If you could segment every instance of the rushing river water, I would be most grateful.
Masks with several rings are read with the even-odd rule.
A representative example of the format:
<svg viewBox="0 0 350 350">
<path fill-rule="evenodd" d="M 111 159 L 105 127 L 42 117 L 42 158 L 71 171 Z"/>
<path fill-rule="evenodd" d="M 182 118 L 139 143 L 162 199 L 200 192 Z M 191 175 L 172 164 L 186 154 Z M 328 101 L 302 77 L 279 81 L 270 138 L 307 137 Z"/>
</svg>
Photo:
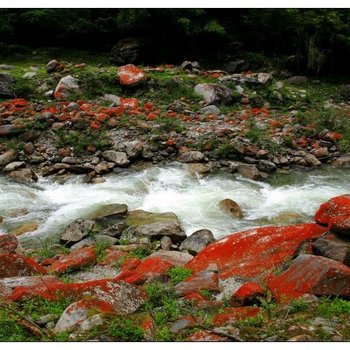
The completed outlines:
<svg viewBox="0 0 350 350">
<path fill-rule="evenodd" d="M 36 230 L 21 236 L 24 241 L 58 237 L 63 228 L 77 218 L 86 216 L 95 211 L 100 204 L 123 203 L 128 204 L 129 210 L 140 209 L 153 212 L 173 212 L 178 215 L 188 236 L 196 230 L 204 228 L 210 229 L 217 238 L 242 229 L 271 224 L 289 224 L 311 220 L 320 204 L 334 196 L 350 192 L 350 170 L 327 168 L 306 172 L 292 172 L 288 175 L 276 174 L 266 182 L 253 181 L 225 173 L 213 174 L 203 179 L 195 179 L 189 175 L 185 165 L 175 163 L 162 167 L 155 166 L 142 171 L 127 170 L 121 174 L 114 174 L 106 177 L 106 182 L 101 184 L 83 184 L 80 177 L 76 177 L 61 185 L 47 178 L 40 178 L 37 184 L 32 186 L 10 182 L 4 177 L 0 177 L 0 215 L 5 218 L 0 227 L 0 231 L 9 232 L 28 222 L 39 224 Z M 229 197 L 236 201 L 244 211 L 245 216 L 243 220 L 235 219 L 219 210 L 218 201 Z"/>
</svg>

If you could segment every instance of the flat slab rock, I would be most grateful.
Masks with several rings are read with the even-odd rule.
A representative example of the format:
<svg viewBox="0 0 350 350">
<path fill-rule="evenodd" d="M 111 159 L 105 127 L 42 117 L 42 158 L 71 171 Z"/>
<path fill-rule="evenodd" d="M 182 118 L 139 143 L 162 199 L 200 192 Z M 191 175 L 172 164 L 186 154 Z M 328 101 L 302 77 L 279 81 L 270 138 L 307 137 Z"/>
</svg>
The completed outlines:
<svg viewBox="0 0 350 350">
<path fill-rule="evenodd" d="M 350 268 L 339 262 L 319 256 L 303 254 L 297 257 L 289 269 L 279 276 L 268 279 L 268 287 L 271 291 L 274 297 L 279 300 L 283 300 L 297 298 L 304 294 L 308 294 L 332 296 L 337 296 L 350 297 Z"/>
<path fill-rule="evenodd" d="M 159 251 L 152 253 L 150 256 L 145 259 L 146 260 L 150 258 L 158 257 L 164 260 L 168 261 L 176 266 L 183 266 L 187 263 L 193 259 L 193 255 L 187 253 L 175 251 Z"/>
<path fill-rule="evenodd" d="M 208 269 L 209 265 L 215 263 L 217 266 L 220 278 L 224 279 L 233 276 L 252 278 L 253 277 L 262 277 L 270 271 L 292 257 L 300 243 L 306 240 L 319 238 L 327 229 L 316 224 L 310 223 L 290 226 L 278 227 L 266 227 L 249 230 L 232 234 L 227 237 L 209 245 L 196 255 L 185 267 L 192 269 L 194 274 L 204 270 Z"/>
</svg>

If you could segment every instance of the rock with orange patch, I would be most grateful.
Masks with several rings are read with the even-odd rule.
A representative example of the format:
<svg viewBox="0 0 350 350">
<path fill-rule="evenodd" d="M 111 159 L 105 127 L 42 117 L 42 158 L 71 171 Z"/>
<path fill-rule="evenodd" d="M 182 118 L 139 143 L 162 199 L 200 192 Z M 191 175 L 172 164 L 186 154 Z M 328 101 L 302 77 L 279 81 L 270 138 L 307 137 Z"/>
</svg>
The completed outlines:
<svg viewBox="0 0 350 350">
<path fill-rule="evenodd" d="M 155 258 L 150 258 L 144 261 L 139 265 L 137 267 L 132 273 L 132 274 L 128 276 L 125 279 L 119 275 L 118 279 L 123 278 L 126 282 L 134 284 L 141 284 L 147 281 L 152 281 L 164 277 L 169 269 L 175 265 L 170 262 L 157 257 L 153 257 Z"/>
<path fill-rule="evenodd" d="M 328 225 L 329 221 L 333 218 L 339 216 L 350 216 L 350 194 L 339 196 L 333 198 L 326 202 L 322 204 L 318 210 L 315 215 L 315 221 L 322 225 Z"/>
<path fill-rule="evenodd" d="M 63 273 L 68 270 L 75 269 L 79 269 L 88 265 L 90 265 L 96 262 L 96 256 L 94 251 L 94 247 L 90 246 L 91 247 L 85 247 L 75 250 L 67 256 L 63 256 L 52 264 L 48 269 L 48 273 L 54 273 L 59 274 Z"/>
<path fill-rule="evenodd" d="M 248 305 L 251 300 L 253 300 L 258 297 L 264 295 L 264 291 L 262 287 L 258 284 L 253 282 L 247 282 L 242 285 L 242 286 L 238 288 L 238 290 L 234 292 L 231 298 L 231 304 L 234 305 Z"/>
<path fill-rule="evenodd" d="M 119 81 L 121 85 L 126 86 L 136 86 L 140 84 L 146 80 L 146 76 L 145 72 L 134 65 L 130 64 L 127 65 L 119 67 L 118 72 Z"/>
<path fill-rule="evenodd" d="M 185 295 L 204 290 L 219 292 L 220 290 L 219 286 L 218 277 L 215 272 L 208 271 L 204 271 L 193 277 L 187 277 L 184 281 L 177 284 L 175 288 L 176 292 L 180 294 Z"/>
<path fill-rule="evenodd" d="M 276 299 L 280 301 L 287 301 L 291 299 L 297 298 L 304 294 L 308 294 L 332 296 L 339 296 L 350 297 L 350 268 L 339 262 L 319 256 L 302 254 L 297 257 L 289 269 L 279 276 L 268 279 L 268 287 Z"/>
<path fill-rule="evenodd" d="M 14 235 L 10 234 L 0 234 L 0 254 L 9 253 L 15 253 L 16 250 L 19 244 L 19 242 L 17 238 Z"/>
<path fill-rule="evenodd" d="M 24 256 L 11 253 L 6 253 L 4 254 L 0 254 L 0 278 L 12 277 L 17 276 L 28 276 L 38 274 L 46 274 L 46 269 L 42 266 L 37 263 L 31 258 L 27 258 Z"/>
<path fill-rule="evenodd" d="M 119 250 L 115 250 L 111 248 L 106 251 L 106 255 L 104 259 L 100 262 L 97 264 L 102 266 L 105 265 L 115 265 L 119 260 L 127 255 L 127 253 Z"/>
<path fill-rule="evenodd" d="M 67 75 L 61 79 L 55 89 L 54 94 L 55 99 L 67 99 L 72 93 L 76 93 L 79 90 L 78 79 L 73 78 L 71 75 Z"/>
<path fill-rule="evenodd" d="M 340 216 L 334 217 L 330 219 L 328 225 L 328 229 L 332 231 L 343 235 L 350 236 L 350 215 L 346 215 L 348 216 Z"/>
<path fill-rule="evenodd" d="M 230 341 L 230 338 L 217 334 L 216 333 L 204 330 L 202 330 L 192 334 L 186 338 L 186 341 L 205 342 L 226 342 Z"/>
<path fill-rule="evenodd" d="M 207 269 L 214 262 L 217 266 L 220 278 L 225 279 L 232 276 L 247 277 L 263 277 L 270 270 L 277 267 L 287 260 L 291 259 L 296 249 L 302 241 L 319 238 L 327 229 L 316 224 L 310 223 L 281 227 L 264 227 L 236 233 L 229 236 L 209 245 L 195 256 L 185 267 L 192 269 L 194 274 Z"/>
<path fill-rule="evenodd" d="M 259 307 L 252 307 L 246 306 L 248 307 L 229 308 L 225 308 L 224 311 L 226 312 L 216 315 L 213 321 L 213 325 L 217 327 L 223 326 L 231 322 L 243 320 L 252 317 L 257 316 L 261 311 Z"/>
<path fill-rule="evenodd" d="M 76 302 L 75 302 L 68 306 L 63 313 L 53 329 L 53 332 L 56 334 L 63 332 L 70 332 L 79 327 L 80 324 L 88 319 L 93 315 L 101 313 L 109 313 L 113 312 L 113 308 L 112 308 L 106 303 L 102 301 L 96 300 L 81 300 Z"/>
</svg>

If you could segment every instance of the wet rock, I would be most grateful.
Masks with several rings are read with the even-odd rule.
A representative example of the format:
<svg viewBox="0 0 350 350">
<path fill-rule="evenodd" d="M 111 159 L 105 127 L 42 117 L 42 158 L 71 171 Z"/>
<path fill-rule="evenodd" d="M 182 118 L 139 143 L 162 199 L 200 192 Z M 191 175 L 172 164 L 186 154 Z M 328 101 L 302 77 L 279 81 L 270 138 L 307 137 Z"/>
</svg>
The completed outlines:
<svg viewBox="0 0 350 350">
<path fill-rule="evenodd" d="M 210 230 L 202 229 L 204 230 L 199 230 L 195 232 L 185 239 L 181 244 L 179 248 L 181 250 L 187 250 L 190 254 L 195 255 L 211 243 L 215 241 L 213 234 Z"/>
<path fill-rule="evenodd" d="M 338 158 L 334 161 L 332 162 L 332 166 L 333 165 L 340 168 L 350 168 L 350 155 L 345 155 Z"/>
<path fill-rule="evenodd" d="M 195 276 L 186 278 L 183 282 L 181 282 L 175 286 L 176 293 L 182 295 L 186 295 L 203 290 L 206 290 L 215 292 L 219 292 L 220 290 L 219 286 L 217 273 L 209 271 L 203 271 Z"/>
<path fill-rule="evenodd" d="M 18 246 L 19 246 L 19 242 L 17 238 L 14 235 L 10 234 L 0 234 L 0 254 L 9 253 L 15 253 Z"/>
<path fill-rule="evenodd" d="M 342 235 L 349 236 L 350 236 L 350 215 L 346 215 L 348 216 L 337 216 L 330 219 L 328 224 L 328 228 L 330 231 L 338 233 Z"/>
<path fill-rule="evenodd" d="M 8 175 L 18 181 L 28 183 L 32 183 L 37 181 L 38 179 L 37 175 L 35 173 L 32 169 L 28 168 L 24 168 L 19 170 L 11 171 Z"/>
<path fill-rule="evenodd" d="M 132 64 L 127 64 L 127 65 L 119 67 L 118 72 L 119 82 L 121 85 L 130 87 L 139 85 L 142 83 L 146 80 L 146 76 L 145 72 Z"/>
<path fill-rule="evenodd" d="M 304 159 L 309 165 L 313 166 L 317 166 L 321 165 L 321 162 L 312 154 L 307 154 L 304 158 Z"/>
<path fill-rule="evenodd" d="M 125 152 L 119 152 L 112 150 L 107 150 L 102 153 L 103 158 L 107 160 L 108 161 L 115 163 L 118 166 L 123 167 L 129 165 L 130 161 L 128 160 L 127 155 Z"/>
<path fill-rule="evenodd" d="M 207 84 L 197 84 L 194 89 L 195 94 L 196 94 L 203 98 L 204 101 L 209 104 L 221 103 L 225 103 L 227 104 L 232 102 L 232 93 L 231 89 L 230 89 L 225 86 L 217 84 L 209 83 L 205 83 Z"/>
<path fill-rule="evenodd" d="M 221 210 L 227 213 L 233 217 L 236 218 L 240 219 L 244 217 L 243 212 L 239 205 L 234 201 L 230 199 L 224 199 L 219 202 L 219 206 Z"/>
<path fill-rule="evenodd" d="M 254 180 L 260 180 L 262 177 L 262 175 L 255 165 L 247 164 L 239 164 L 236 169 L 239 174 L 244 177 Z"/>
<path fill-rule="evenodd" d="M 232 234 L 216 242 L 211 244 L 198 253 L 185 267 L 190 268 L 195 273 L 206 270 L 211 263 L 216 263 L 218 268 L 220 278 L 224 279 L 232 276 L 252 278 L 262 276 L 272 269 L 281 265 L 285 260 L 290 259 L 301 242 L 313 238 L 319 238 L 327 229 L 321 226 L 314 224 L 301 224 L 297 225 L 280 227 L 264 227 L 245 231 Z"/>
<path fill-rule="evenodd" d="M 14 92 L 13 89 L 13 84 L 14 82 L 10 74 L 6 73 L 0 73 L 0 98 L 14 98 L 16 97 Z"/>
<path fill-rule="evenodd" d="M 84 247 L 75 250 L 66 256 L 63 256 L 57 260 L 53 262 L 51 266 L 48 268 L 48 272 L 53 273 L 60 274 L 72 269 L 79 269 L 86 266 L 90 265 L 96 262 L 96 257 L 94 247 Z"/>
<path fill-rule="evenodd" d="M 163 237 L 162 238 L 160 242 L 161 246 L 161 248 L 162 250 L 169 251 L 171 250 L 173 243 L 169 237 L 165 236 Z"/>
<path fill-rule="evenodd" d="M 121 40 L 112 48 L 111 53 L 110 60 L 111 64 L 118 66 L 136 62 L 140 57 L 141 44 L 139 40 L 135 38 L 126 38 Z"/>
<path fill-rule="evenodd" d="M 219 108 L 214 105 L 209 105 L 200 109 L 200 113 L 206 115 L 215 115 L 217 116 L 221 114 L 221 112 Z"/>
<path fill-rule="evenodd" d="M 36 274 L 45 274 L 46 272 L 45 268 L 38 264 L 31 258 L 26 258 L 25 256 L 19 255 L 12 253 L 4 253 L 0 255 L 0 278 L 20 276 L 28 276 Z"/>
<path fill-rule="evenodd" d="M 315 254 L 315 255 L 319 255 L 330 259 L 339 261 L 343 263 L 345 263 L 345 259 L 347 252 L 350 252 L 350 245 L 344 242 L 344 243 L 333 241 L 328 241 L 330 240 L 320 238 L 316 240 L 316 241 L 312 243 L 312 249 Z"/>
<path fill-rule="evenodd" d="M 0 166 L 5 166 L 10 163 L 14 161 L 17 157 L 18 154 L 17 151 L 13 150 L 8 150 L 0 155 Z"/>
<path fill-rule="evenodd" d="M 270 173 L 274 172 L 277 168 L 275 164 L 273 162 L 266 160 L 260 160 L 257 166 L 259 170 L 263 172 Z"/>
<path fill-rule="evenodd" d="M 211 170 L 211 166 L 207 164 L 198 163 L 188 164 L 188 170 L 191 175 L 191 176 L 196 177 L 202 178 L 210 174 Z"/>
<path fill-rule="evenodd" d="M 151 259 L 155 257 L 161 258 L 161 259 L 169 262 L 176 266 L 183 266 L 187 263 L 192 260 L 193 256 L 190 254 L 182 252 L 174 251 L 157 251 L 153 253 L 148 257 L 143 260 L 146 261 L 147 259 Z"/>
<path fill-rule="evenodd" d="M 10 172 L 18 169 L 25 166 L 27 164 L 23 161 L 19 161 L 15 162 L 12 162 L 6 165 L 3 170 L 5 172 Z"/>
<path fill-rule="evenodd" d="M 350 297 L 350 268 L 337 261 L 318 256 L 303 254 L 297 257 L 289 269 L 279 276 L 268 279 L 268 286 L 276 300 L 297 298 L 304 294 L 310 294 L 332 296 L 341 296 Z"/>
<path fill-rule="evenodd" d="M 87 220 L 77 219 L 66 227 L 60 238 L 62 242 L 67 243 L 75 243 L 80 241 L 91 233 L 95 224 L 95 222 L 90 220 Z"/>
<path fill-rule="evenodd" d="M 47 73 L 51 73 L 55 71 L 58 66 L 60 65 L 58 61 L 56 60 L 50 60 L 52 61 L 48 62 L 46 66 L 45 67 L 45 68 L 47 72 Z"/>
<path fill-rule="evenodd" d="M 55 89 L 54 94 L 55 99 L 64 99 L 62 100 L 68 99 L 70 95 L 78 92 L 79 90 L 78 79 L 73 78 L 71 75 L 67 75 L 61 79 Z"/>
<path fill-rule="evenodd" d="M 22 223 L 14 228 L 10 230 L 10 233 L 15 235 L 16 236 L 21 236 L 21 235 L 26 233 L 35 231 L 38 229 L 39 225 L 40 222 L 37 220 L 32 220 Z"/>
<path fill-rule="evenodd" d="M 109 313 L 113 311 L 113 308 L 106 303 L 98 300 L 81 300 L 71 304 L 67 307 L 54 327 L 53 332 L 56 334 L 63 332 L 70 332 L 77 328 L 80 324 L 88 319 L 92 316 L 91 313 Z"/>
<path fill-rule="evenodd" d="M 328 225 L 329 221 L 333 218 L 339 216 L 339 217 L 344 216 L 350 216 L 350 196 L 348 193 L 347 195 L 337 196 L 322 204 L 318 210 L 315 215 L 315 221 L 322 225 Z"/>
<path fill-rule="evenodd" d="M 182 163 L 194 163 L 203 162 L 205 157 L 204 158 L 204 154 L 198 151 L 188 151 L 183 153 L 178 157 L 178 161 Z"/>
<path fill-rule="evenodd" d="M 128 214 L 128 209 L 127 205 L 123 204 L 105 204 L 107 205 L 102 205 L 95 211 L 91 214 L 89 216 L 90 219 L 97 219 L 106 218 L 115 219 L 119 219 L 123 217 Z"/>
</svg>

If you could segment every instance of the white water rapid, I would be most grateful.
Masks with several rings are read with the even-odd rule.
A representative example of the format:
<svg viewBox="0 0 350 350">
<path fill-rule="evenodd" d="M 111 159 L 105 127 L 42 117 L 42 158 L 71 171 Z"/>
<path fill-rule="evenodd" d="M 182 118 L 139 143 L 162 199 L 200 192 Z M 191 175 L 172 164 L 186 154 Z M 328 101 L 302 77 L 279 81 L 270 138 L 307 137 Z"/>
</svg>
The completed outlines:
<svg viewBox="0 0 350 350">
<path fill-rule="evenodd" d="M 331 168 L 308 172 L 294 172 L 288 175 L 277 174 L 267 182 L 252 181 L 225 173 L 213 174 L 203 180 L 190 177 L 185 165 L 174 163 L 163 167 L 157 166 L 138 172 L 129 170 L 119 174 L 114 174 L 106 177 L 106 182 L 101 184 L 83 184 L 80 177 L 76 177 L 63 184 L 59 184 L 47 178 L 40 178 L 37 184 L 32 186 L 11 182 L 4 177 L 0 177 L 0 214 L 4 219 L 0 227 L 0 232 L 8 232 L 27 222 L 35 222 L 40 226 L 34 231 L 25 234 L 20 238 L 26 240 L 36 238 L 44 239 L 58 236 L 65 226 L 77 218 L 90 214 L 102 204 L 119 203 L 128 204 L 129 210 L 140 209 L 153 212 L 174 212 L 182 222 L 185 230 L 188 235 L 199 229 L 206 228 L 211 230 L 217 238 L 242 229 L 271 224 L 289 224 L 311 220 L 313 215 L 321 203 L 334 196 L 350 192 L 350 170 L 339 170 Z M 241 206 L 245 215 L 243 220 L 233 219 L 218 208 L 218 201 L 229 197 Z"/>
</svg>

